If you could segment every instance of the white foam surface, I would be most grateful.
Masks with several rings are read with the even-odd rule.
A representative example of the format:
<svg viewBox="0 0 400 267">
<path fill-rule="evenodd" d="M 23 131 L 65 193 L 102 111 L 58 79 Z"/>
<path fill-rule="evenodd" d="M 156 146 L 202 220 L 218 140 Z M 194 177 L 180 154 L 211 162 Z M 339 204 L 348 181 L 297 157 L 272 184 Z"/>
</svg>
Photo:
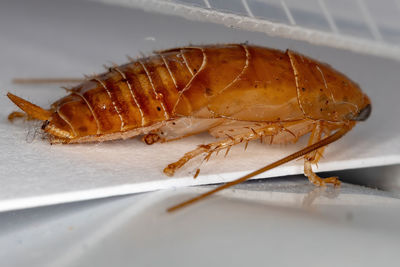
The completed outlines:
<svg viewBox="0 0 400 267">
<path fill-rule="evenodd" d="M 367 122 L 361 123 L 345 137 L 329 146 L 318 170 L 323 171 L 386 165 L 400 163 L 399 106 L 400 63 L 396 61 L 329 48 L 318 47 L 297 41 L 269 37 L 261 33 L 230 29 L 220 25 L 188 21 L 182 18 L 143 12 L 139 10 L 108 6 L 84 1 L 53 2 L 44 0 L 32 2 L 26 1 L 0 2 L 0 60 L 2 67 L 0 74 L 0 211 L 45 205 L 170 188 L 227 181 L 267 164 L 297 150 L 305 145 L 307 139 L 302 139 L 298 144 L 286 146 L 267 146 L 256 142 L 249 145 L 247 151 L 243 153 L 243 145 L 233 149 L 225 159 L 222 154 L 202 165 L 200 177 L 193 180 L 193 172 L 198 166 L 195 162 L 170 179 L 161 173 L 164 167 L 198 145 L 213 141 L 205 134 L 170 143 L 148 146 L 137 140 L 117 141 L 98 144 L 66 145 L 51 145 L 37 137 L 30 141 L 35 128 L 22 122 L 10 124 L 5 117 L 16 107 L 5 97 L 7 90 L 47 108 L 53 101 L 66 94 L 57 85 L 35 86 L 15 85 L 10 82 L 13 77 L 74 77 L 102 71 L 101 64 L 110 62 L 125 63 L 125 55 L 138 56 L 141 52 L 148 53 L 154 50 L 195 43 L 220 43 L 249 41 L 256 44 L 283 49 L 290 48 L 331 64 L 357 81 L 370 96 L 373 104 L 372 116 Z M 302 173 L 302 161 L 295 161 L 261 175 L 265 177 Z"/>
</svg>

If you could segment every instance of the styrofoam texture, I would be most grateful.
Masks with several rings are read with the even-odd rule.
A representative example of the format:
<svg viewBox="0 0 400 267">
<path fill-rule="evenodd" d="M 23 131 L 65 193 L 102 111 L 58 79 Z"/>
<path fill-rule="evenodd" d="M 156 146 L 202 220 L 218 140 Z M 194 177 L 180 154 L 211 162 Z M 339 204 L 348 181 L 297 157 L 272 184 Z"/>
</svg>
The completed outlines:
<svg viewBox="0 0 400 267">
<path fill-rule="evenodd" d="M 16 1 L 0 4 L 0 29 L 1 39 L 0 62 L 4 67 L 0 74 L 0 118 L 0 178 L 0 211 L 154 190 L 194 185 L 225 182 L 278 159 L 303 147 L 307 139 L 302 139 L 298 144 L 285 146 L 273 146 L 261 145 L 257 142 L 250 144 L 247 152 L 243 152 L 243 146 L 234 147 L 225 159 L 222 154 L 201 166 L 201 174 L 196 180 L 192 178 L 193 172 L 198 166 L 198 162 L 190 165 L 171 179 L 161 173 L 164 167 L 198 145 L 215 140 L 205 134 L 165 144 L 145 145 L 137 139 L 96 144 L 68 145 L 51 145 L 37 137 L 31 143 L 32 126 L 19 122 L 11 124 L 6 120 L 7 114 L 17 108 L 4 96 L 9 91 L 45 107 L 66 93 L 57 86 L 25 86 L 12 84 L 10 80 L 15 77 L 71 77 L 100 70 L 101 64 L 112 60 L 123 64 L 126 53 L 133 56 L 159 49 L 192 43 L 244 42 L 249 39 L 252 43 L 285 49 L 289 47 L 331 64 L 356 80 L 371 97 L 373 105 L 372 117 L 366 122 L 361 123 L 345 137 L 330 146 L 318 167 L 318 171 L 323 171 L 395 164 L 400 162 L 399 122 L 397 116 L 400 112 L 398 84 L 400 79 L 398 62 L 371 56 L 365 56 L 335 49 L 318 47 L 295 41 L 268 37 L 260 33 L 243 31 L 213 24 L 187 21 L 181 18 L 147 13 L 138 10 L 107 6 L 83 1 L 54 2 L 43 1 Z M 259 176 L 268 177 L 302 173 L 302 161 L 295 161 Z"/>
</svg>

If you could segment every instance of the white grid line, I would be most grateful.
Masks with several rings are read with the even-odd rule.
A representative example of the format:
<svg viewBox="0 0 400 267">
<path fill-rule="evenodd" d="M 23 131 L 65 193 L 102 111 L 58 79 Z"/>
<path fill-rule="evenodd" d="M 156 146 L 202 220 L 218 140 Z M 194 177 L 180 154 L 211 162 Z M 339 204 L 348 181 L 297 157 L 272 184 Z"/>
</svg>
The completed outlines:
<svg viewBox="0 0 400 267">
<path fill-rule="evenodd" d="M 378 28 L 369 11 L 366 5 L 365 4 L 364 0 L 357 0 L 357 3 L 361 11 L 363 17 L 371 33 L 375 40 L 380 41 L 384 40 L 383 39 L 381 34 Z"/>
<path fill-rule="evenodd" d="M 247 0 L 243 0 L 241 1 L 246 11 L 250 17 L 254 18 L 254 15 L 251 10 L 247 2 Z"/>
<path fill-rule="evenodd" d="M 271 36 L 277 36 L 290 39 L 308 42 L 315 45 L 331 47 L 352 51 L 363 54 L 375 55 L 400 61 L 400 46 L 388 42 L 379 40 L 346 34 L 334 34 L 334 32 L 311 29 L 304 27 L 297 27 L 296 25 L 288 23 L 278 23 L 259 18 L 253 18 L 243 15 L 228 13 L 219 10 L 206 8 L 193 5 L 176 2 L 169 0 L 90 0 L 95 2 L 99 2 L 133 8 L 140 8 L 147 11 L 156 11 L 163 14 L 179 16 L 194 21 L 205 21 L 249 31 L 261 32 Z M 365 26 L 365 22 L 360 11 L 361 18 Z"/>
<path fill-rule="evenodd" d="M 339 33 L 339 31 L 335 22 L 326 5 L 324 0 L 318 0 L 319 5 L 330 27 L 332 31 L 333 32 L 337 34 Z"/>
<path fill-rule="evenodd" d="M 296 23 L 293 16 L 292 15 L 288 7 L 284 1 L 285 0 L 280 0 L 281 5 L 284 10 L 285 13 L 288 18 L 289 21 L 291 25 L 296 25 Z"/>
</svg>

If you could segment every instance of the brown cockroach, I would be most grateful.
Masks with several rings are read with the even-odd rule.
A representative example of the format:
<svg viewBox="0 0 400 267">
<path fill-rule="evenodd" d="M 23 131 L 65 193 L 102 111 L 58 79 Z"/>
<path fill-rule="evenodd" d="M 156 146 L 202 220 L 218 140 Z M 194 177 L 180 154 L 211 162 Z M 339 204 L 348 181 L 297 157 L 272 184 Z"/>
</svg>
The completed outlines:
<svg viewBox="0 0 400 267">
<path fill-rule="evenodd" d="M 42 128 L 48 136 L 51 143 L 79 143 L 131 138 L 140 135 L 147 144 L 170 141 L 207 131 L 220 140 L 209 144 L 201 145 L 164 169 L 165 174 L 171 176 L 189 160 L 202 154 L 208 160 L 212 153 L 257 139 L 271 144 L 296 142 L 303 135 L 311 133 L 307 147 L 297 152 L 248 175 L 170 209 L 174 210 L 220 190 L 246 180 L 262 172 L 299 157 L 304 157 L 304 173 L 314 185 L 322 186 L 327 183 L 340 184 L 336 176 L 322 179 L 313 172 L 311 165 L 318 162 L 326 145 L 337 140 L 354 127 L 357 121 L 367 120 L 371 111 L 371 104 L 369 99 L 354 82 L 328 65 L 289 50 L 283 51 L 245 44 L 191 46 L 160 51 L 149 57 L 136 60 L 124 65 L 110 67 L 107 73 L 87 78 L 85 82 L 68 90 L 70 94 L 54 103 L 48 111 L 10 93 L 7 96 L 31 118 L 44 121 Z"/>
</svg>

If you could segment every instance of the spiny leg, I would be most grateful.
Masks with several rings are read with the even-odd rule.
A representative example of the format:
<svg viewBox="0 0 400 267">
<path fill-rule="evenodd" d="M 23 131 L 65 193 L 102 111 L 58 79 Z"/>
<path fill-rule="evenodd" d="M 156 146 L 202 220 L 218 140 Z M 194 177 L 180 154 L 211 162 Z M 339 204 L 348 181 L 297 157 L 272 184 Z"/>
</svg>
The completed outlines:
<svg viewBox="0 0 400 267">
<path fill-rule="evenodd" d="M 231 136 L 227 135 L 228 138 L 212 143 L 205 145 L 199 145 L 196 149 L 186 153 L 184 156 L 177 161 L 168 165 L 164 170 L 164 173 L 169 176 L 173 176 L 176 170 L 177 170 L 187 163 L 190 160 L 201 154 L 206 153 L 205 160 L 208 160 L 213 153 L 225 149 L 229 150 L 232 146 L 245 142 L 247 142 L 261 138 L 264 136 L 272 136 L 277 134 L 281 130 L 280 127 L 274 127 L 269 126 L 257 129 L 252 129 L 248 133 Z"/>
<path fill-rule="evenodd" d="M 327 146 L 324 146 L 315 151 L 315 155 L 313 161 L 310 163 L 315 164 L 318 166 L 318 163 L 321 158 L 323 158 L 323 154 L 326 147 Z M 331 130 L 326 127 L 323 127 L 322 131 L 323 131 L 324 136 L 329 136 L 331 134 Z M 321 136 L 322 138 L 322 135 Z"/>
<path fill-rule="evenodd" d="M 303 157 L 308 154 L 315 150 L 334 142 L 342 137 L 355 126 L 355 122 L 352 123 L 345 124 L 341 127 L 333 134 L 327 137 L 316 143 L 306 147 L 298 151 L 279 160 L 267 165 L 262 168 L 252 172 L 244 176 L 213 189 L 200 195 L 180 203 L 171 207 L 166 210 L 169 212 L 173 212 L 177 210 L 187 206 L 204 199 L 220 191 L 245 181 L 259 174 L 277 167 L 288 162 L 300 157 Z"/>
<path fill-rule="evenodd" d="M 323 151 L 325 147 L 322 147 L 317 150 L 311 152 L 304 157 L 304 173 L 308 178 L 310 182 L 317 186 L 324 186 L 328 183 L 334 184 L 336 186 L 341 184 L 337 177 L 333 177 L 323 178 L 319 177 L 312 169 L 312 164 L 317 164 L 322 156 Z M 320 141 L 323 133 L 329 136 L 330 131 L 325 128 L 321 122 L 317 122 L 311 134 L 310 138 L 308 142 L 308 146 L 316 143 Z"/>
</svg>

